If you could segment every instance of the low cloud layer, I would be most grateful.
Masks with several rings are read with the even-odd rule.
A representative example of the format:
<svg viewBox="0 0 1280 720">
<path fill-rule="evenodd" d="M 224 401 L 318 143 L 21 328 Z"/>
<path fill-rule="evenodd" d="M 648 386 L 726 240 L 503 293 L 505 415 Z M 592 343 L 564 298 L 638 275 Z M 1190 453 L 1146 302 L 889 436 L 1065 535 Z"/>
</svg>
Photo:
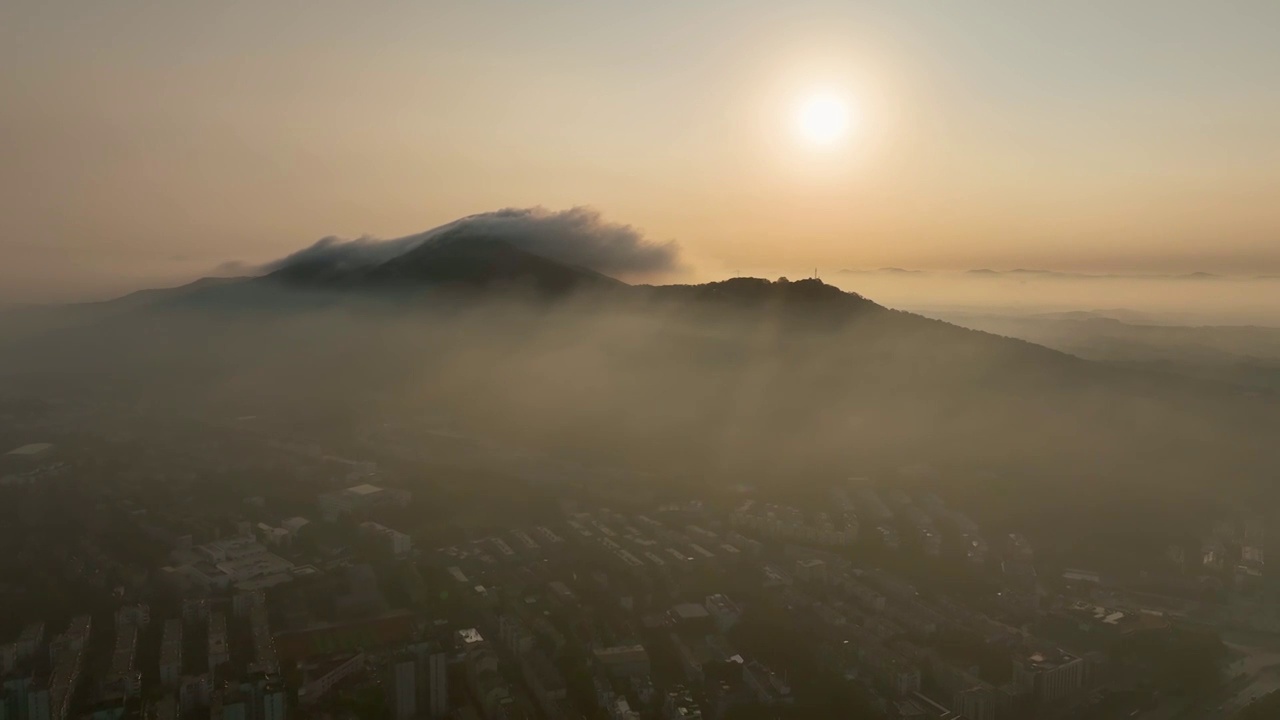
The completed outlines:
<svg viewBox="0 0 1280 720">
<path fill-rule="evenodd" d="M 586 206 L 552 212 L 542 208 L 511 208 L 469 216 L 419 234 L 390 240 L 370 238 L 346 239 L 327 237 L 306 248 L 267 265 L 265 269 L 269 271 L 306 263 L 321 262 L 350 267 L 374 265 L 387 261 L 446 233 L 453 237 L 475 236 L 500 239 L 524 250 L 557 261 L 587 268 L 609 275 L 624 276 L 645 276 L 666 273 L 679 269 L 680 249 L 674 241 L 656 242 L 649 240 L 633 226 L 605 221 L 598 212 Z"/>
</svg>

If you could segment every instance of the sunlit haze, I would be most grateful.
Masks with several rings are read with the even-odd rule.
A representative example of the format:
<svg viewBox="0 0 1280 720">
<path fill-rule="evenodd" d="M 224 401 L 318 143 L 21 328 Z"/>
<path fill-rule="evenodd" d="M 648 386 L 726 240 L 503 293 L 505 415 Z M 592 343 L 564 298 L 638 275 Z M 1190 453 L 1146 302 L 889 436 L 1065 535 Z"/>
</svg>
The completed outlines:
<svg viewBox="0 0 1280 720">
<path fill-rule="evenodd" d="M 1034 268 L 1086 272 L 1266 274 L 1280 272 L 1280 87 L 1278 83 L 1280 6 L 1268 1 L 1080 3 L 875 1 L 545 2 L 348 3 L 146 2 L 55 3 L 19 0 L 0 5 L 0 112 L 0 300 L 89 298 L 269 262 L 325 236 L 403 237 L 470 214 L 509 207 L 594 208 L 608 221 L 631 225 L 656 242 L 678 241 L 686 280 L 716 278 L 749 271 L 788 274 L 894 267 L 939 270 Z"/>
<path fill-rule="evenodd" d="M 846 101 L 837 95 L 829 93 L 808 96 L 799 106 L 797 112 L 797 130 L 805 141 L 818 145 L 830 145 L 844 138 L 851 129 L 850 110 Z"/>
<path fill-rule="evenodd" d="M 346 720 L 1278 720 L 1280 712 L 1280 0 L 0 0 L 0 719 Z"/>
</svg>

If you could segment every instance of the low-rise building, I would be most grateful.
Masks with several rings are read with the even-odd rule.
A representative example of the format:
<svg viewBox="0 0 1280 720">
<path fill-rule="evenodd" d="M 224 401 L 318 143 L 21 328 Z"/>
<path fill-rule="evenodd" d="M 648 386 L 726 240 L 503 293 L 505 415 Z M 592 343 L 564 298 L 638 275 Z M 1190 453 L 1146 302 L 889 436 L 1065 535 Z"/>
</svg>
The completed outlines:
<svg viewBox="0 0 1280 720">
<path fill-rule="evenodd" d="M 182 587 L 192 588 L 205 593 L 225 591 L 232 586 L 245 592 L 265 588 L 293 580 L 293 562 L 272 553 L 252 537 L 236 537 L 196 546 L 188 550 L 179 550 L 172 553 L 178 564 L 164 568 L 165 576 Z"/>
<path fill-rule="evenodd" d="M 743 677 L 747 685 L 755 695 L 758 702 L 767 705 L 786 704 L 794 701 L 790 687 L 782 677 L 758 661 L 753 661 L 744 668 Z"/>
<path fill-rule="evenodd" d="M 398 557 L 402 557 L 409 554 L 412 548 L 411 538 L 407 534 L 397 531 L 375 522 L 363 522 L 360 526 L 362 534 L 381 541 L 392 554 Z"/>
<path fill-rule="evenodd" d="M 323 698 L 337 685 L 345 679 L 359 672 L 363 671 L 366 659 L 364 653 L 351 653 L 330 656 L 308 663 L 302 667 L 303 677 L 302 685 L 298 693 L 298 700 L 301 705 L 311 705 Z"/>
<path fill-rule="evenodd" d="M 411 496 L 407 491 L 396 489 L 388 489 L 366 483 L 350 487 L 338 492 L 322 494 L 319 498 L 319 507 L 325 519 L 331 521 L 348 514 L 387 505 L 407 505 Z"/>
<path fill-rule="evenodd" d="M 647 651 L 643 645 L 630 645 L 602 648 L 597 648 L 593 653 L 595 658 L 606 670 L 612 676 L 621 678 L 642 677 L 648 676 L 651 671 L 650 659 Z"/>
<path fill-rule="evenodd" d="M 802 581 L 809 582 L 825 582 L 827 578 L 827 566 L 824 561 L 817 559 L 804 559 L 796 562 L 796 577 Z"/>
<path fill-rule="evenodd" d="M 663 704 L 663 720 L 702 720 L 703 714 L 691 692 L 684 688 L 678 687 L 669 692 Z"/>
<path fill-rule="evenodd" d="M 733 601 L 723 594 L 719 594 L 706 597 L 705 607 L 712 617 L 718 631 L 722 633 L 727 632 L 739 622 L 742 616 L 742 611 Z"/>
</svg>

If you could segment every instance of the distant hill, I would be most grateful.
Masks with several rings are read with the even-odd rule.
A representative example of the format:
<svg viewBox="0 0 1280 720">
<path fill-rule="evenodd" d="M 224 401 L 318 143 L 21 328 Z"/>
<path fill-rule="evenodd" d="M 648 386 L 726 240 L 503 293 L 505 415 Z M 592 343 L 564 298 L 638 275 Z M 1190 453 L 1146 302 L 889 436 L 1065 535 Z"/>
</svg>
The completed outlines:
<svg viewBox="0 0 1280 720">
<path fill-rule="evenodd" d="M 844 291 L 815 279 L 769 281 L 764 279 L 740 277 L 722 281 L 693 285 L 643 286 L 641 292 L 651 298 L 674 302 L 716 303 L 741 309 L 765 305 L 801 306 L 816 311 L 857 311 L 879 306 L 858 294 Z"/>
<path fill-rule="evenodd" d="M 1020 315 L 982 313 L 938 312 L 933 315 L 965 327 L 1022 339 L 1095 361 L 1115 363 L 1264 389 L 1280 390 L 1280 328 L 1253 326 L 1203 326 L 1184 319 L 1181 325 L 1174 319 L 1117 309 Z"/>
<path fill-rule="evenodd" d="M 967 275 L 975 277 L 1071 280 L 1230 280 L 1232 277 L 1205 272 L 1193 272 L 1182 274 L 1097 273 L 1067 272 L 1053 270 L 1021 268 L 1006 270 L 996 270 L 985 268 L 966 270 Z M 1264 279 L 1262 275 L 1253 279 Z"/>
<path fill-rule="evenodd" d="M 928 274 L 925 271 L 898 267 L 884 267 L 873 270 L 855 269 L 840 269 L 837 274 L 846 275 L 874 275 L 923 276 Z"/>
</svg>

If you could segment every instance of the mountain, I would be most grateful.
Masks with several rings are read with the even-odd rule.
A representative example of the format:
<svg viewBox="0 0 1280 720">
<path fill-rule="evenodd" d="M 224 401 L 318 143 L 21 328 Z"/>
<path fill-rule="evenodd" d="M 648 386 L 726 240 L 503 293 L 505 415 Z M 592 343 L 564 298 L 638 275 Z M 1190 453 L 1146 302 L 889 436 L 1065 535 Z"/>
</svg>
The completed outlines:
<svg viewBox="0 0 1280 720">
<path fill-rule="evenodd" d="M 502 239 L 447 231 L 387 260 L 371 264 L 350 264 L 324 259 L 289 264 L 267 275 L 265 280 L 317 289 L 348 290 L 419 290 L 442 287 L 460 288 L 527 287 L 546 295 L 558 295 L 588 288 L 615 287 L 623 283 L 591 270 L 559 263 L 523 250 Z"/>
<path fill-rule="evenodd" d="M 738 277 L 727 280 L 696 285 L 641 286 L 640 294 L 650 299 L 672 302 L 707 304 L 717 304 L 739 310 L 764 307 L 802 309 L 807 312 L 825 314 L 844 314 L 882 308 L 861 295 L 844 291 L 815 279 L 769 281 L 757 278 Z"/>
<path fill-rule="evenodd" d="M 130 309 L 210 290 L 238 285 L 252 279 L 251 277 L 205 277 L 178 287 L 140 290 L 115 299 L 96 303 L 83 303 L 78 306 L 82 308 L 109 306 L 114 309 Z"/>
<path fill-rule="evenodd" d="M 891 309 L 813 279 L 792 282 L 742 278 L 698 285 L 635 286 L 522 251 L 499 239 L 437 239 L 375 263 L 290 265 L 262 278 L 199 285 L 136 297 L 124 308 L 72 322 L 40 323 L 42 331 L 20 336 L 0 330 L 0 390 L 102 407 L 143 407 L 153 417 L 217 418 L 253 415 L 310 440 L 376 456 L 363 438 L 390 424 L 411 431 L 424 411 L 449 418 L 460 434 L 590 462 L 639 467 L 689 483 L 784 482 L 925 463 L 961 491 L 1000 488 L 982 496 L 1011 512 L 1047 507 L 1066 519 L 1066 508 L 1105 502 L 1143 505 L 1151 496 L 1204 498 L 1204 493 L 1255 492 L 1280 470 L 1274 435 L 1280 428 L 1280 406 L 1270 394 L 1247 393 L 1229 385 L 1088 361 L 1056 350 Z"/>
</svg>

